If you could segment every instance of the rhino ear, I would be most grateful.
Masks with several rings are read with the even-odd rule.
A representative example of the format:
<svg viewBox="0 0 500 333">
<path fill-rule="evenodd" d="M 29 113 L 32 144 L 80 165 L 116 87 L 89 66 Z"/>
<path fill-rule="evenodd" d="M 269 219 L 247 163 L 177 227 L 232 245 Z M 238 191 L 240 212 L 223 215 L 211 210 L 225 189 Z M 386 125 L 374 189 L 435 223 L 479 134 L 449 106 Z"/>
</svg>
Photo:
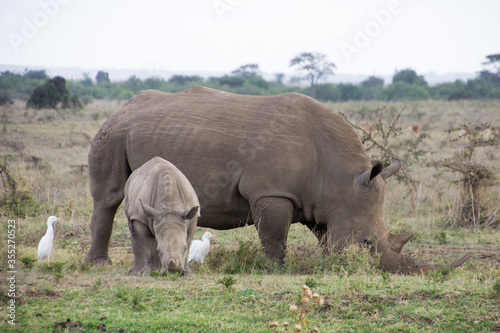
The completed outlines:
<svg viewBox="0 0 500 333">
<path fill-rule="evenodd" d="M 391 164 L 382 170 L 381 175 L 384 180 L 385 180 L 397 172 L 398 172 L 401 166 L 401 163 L 399 159 L 393 158 L 392 159 Z"/>
<path fill-rule="evenodd" d="M 356 183 L 360 185 L 369 185 L 372 179 L 379 175 L 383 170 L 383 166 L 381 162 L 379 161 L 375 161 L 372 166 L 372 168 L 364 172 L 356 178 Z"/>
<path fill-rule="evenodd" d="M 139 199 L 140 202 L 143 210 L 146 215 L 147 215 L 155 221 L 159 220 L 161 217 L 161 212 L 146 204 L 143 204 L 141 199 Z"/>
<path fill-rule="evenodd" d="M 181 215 L 181 219 L 186 220 L 191 220 L 197 214 L 199 210 L 199 206 L 195 206 L 188 211 L 183 212 Z"/>
</svg>

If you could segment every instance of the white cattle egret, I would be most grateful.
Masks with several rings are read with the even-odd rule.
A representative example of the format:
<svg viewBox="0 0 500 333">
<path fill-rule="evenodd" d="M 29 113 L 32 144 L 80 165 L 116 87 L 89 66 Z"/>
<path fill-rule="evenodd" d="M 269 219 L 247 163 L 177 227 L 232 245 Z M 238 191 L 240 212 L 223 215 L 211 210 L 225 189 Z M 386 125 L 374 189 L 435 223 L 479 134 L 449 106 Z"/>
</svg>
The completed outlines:
<svg viewBox="0 0 500 333">
<path fill-rule="evenodd" d="M 202 239 L 203 240 L 193 240 L 190 249 L 189 253 L 188 262 L 194 261 L 203 264 L 204 257 L 208 254 L 210 245 L 210 238 L 212 238 L 216 236 L 207 231 L 203 234 Z"/>
<path fill-rule="evenodd" d="M 52 252 L 54 239 L 54 230 L 53 223 L 58 220 L 62 219 L 55 216 L 50 216 L 47 221 L 47 226 L 48 226 L 46 234 L 43 236 L 39 243 L 38 248 L 38 253 L 39 263 L 43 262 L 44 259 L 49 258 Z"/>
</svg>

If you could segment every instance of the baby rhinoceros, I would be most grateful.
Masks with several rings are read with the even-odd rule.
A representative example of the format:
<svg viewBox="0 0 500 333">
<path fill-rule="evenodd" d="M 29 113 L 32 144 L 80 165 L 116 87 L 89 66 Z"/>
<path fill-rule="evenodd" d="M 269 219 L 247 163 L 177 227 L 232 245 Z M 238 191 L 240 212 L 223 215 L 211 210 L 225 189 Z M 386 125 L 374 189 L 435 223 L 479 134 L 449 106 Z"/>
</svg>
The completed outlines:
<svg viewBox="0 0 500 333">
<path fill-rule="evenodd" d="M 198 198 L 191 184 L 181 171 L 169 162 L 159 157 L 154 157 L 133 172 L 130 176 L 125 186 L 125 210 L 131 234 L 131 239 L 134 256 L 134 264 L 128 273 L 138 275 L 157 270 L 164 274 L 168 271 L 181 273 L 185 275 L 192 275 L 187 263 L 189 246 L 200 215 L 200 206 Z"/>
</svg>

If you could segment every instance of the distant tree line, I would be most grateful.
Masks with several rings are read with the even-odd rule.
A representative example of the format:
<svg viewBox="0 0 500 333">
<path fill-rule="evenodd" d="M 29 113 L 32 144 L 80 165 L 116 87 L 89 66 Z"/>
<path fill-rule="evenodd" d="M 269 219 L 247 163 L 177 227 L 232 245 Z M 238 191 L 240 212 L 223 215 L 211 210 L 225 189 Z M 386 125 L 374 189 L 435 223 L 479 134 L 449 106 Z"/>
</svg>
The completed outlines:
<svg viewBox="0 0 500 333">
<path fill-rule="evenodd" d="M 301 53 L 291 60 L 290 66 L 296 69 L 299 76 L 293 77 L 290 83 L 284 84 L 284 74 L 276 74 L 274 80 L 265 80 L 261 75 L 258 64 L 246 64 L 224 76 L 205 78 L 198 76 L 175 75 L 167 79 L 154 76 L 144 79 L 133 76 L 122 82 L 112 82 L 107 72 L 99 71 L 93 80 L 88 73 L 84 73 L 84 79 L 75 81 L 67 81 L 59 77 L 50 79 L 44 70 L 26 70 L 23 74 L 13 73 L 8 71 L 0 73 L 0 100 L 9 101 L 16 99 L 28 101 L 28 105 L 34 106 L 33 98 L 43 99 L 50 95 L 58 97 L 53 102 L 42 103 L 43 107 L 54 107 L 54 103 L 67 106 L 78 105 L 78 96 L 85 105 L 95 99 L 128 99 L 138 92 L 147 89 L 155 89 L 167 92 L 176 92 L 195 86 L 204 86 L 236 93 L 255 95 L 273 95 L 286 92 L 299 92 L 323 101 L 376 100 L 422 100 L 433 99 L 448 100 L 500 98 L 500 54 L 489 55 L 483 64 L 485 68 L 475 78 L 466 81 L 458 80 L 452 83 L 445 83 L 429 86 L 424 77 L 418 74 L 412 69 L 403 69 L 395 73 L 390 84 L 386 85 L 382 78 L 371 76 L 358 84 L 344 83 L 337 84 L 329 83 L 320 83 L 320 79 L 333 74 L 335 64 L 319 53 Z M 302 81 L 308 82 L 309 87 L 303 87 L 296 83 Z"/>
</svg>

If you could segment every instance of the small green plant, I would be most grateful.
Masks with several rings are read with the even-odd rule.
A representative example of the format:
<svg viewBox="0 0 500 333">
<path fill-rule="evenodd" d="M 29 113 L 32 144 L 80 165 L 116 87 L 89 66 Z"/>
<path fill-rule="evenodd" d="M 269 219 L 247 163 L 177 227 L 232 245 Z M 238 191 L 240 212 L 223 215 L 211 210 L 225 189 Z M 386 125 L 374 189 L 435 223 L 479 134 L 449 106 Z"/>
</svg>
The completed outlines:
<svg viewBox="0 0 500 333">
<path fill-rule="evenodd" d="M 159 277 L 160 275 L 160 271 L 158 269 L 154 269 L 156 270 L 150 271 L 150 276 L 153 277 Z"/>
<path fill-rule="evenodd" d="M 435 237 L 439 244 L 442 245 L 446 244 L 448 243 L 447 236 L 445 231 L 440 231 Z"/>
<path fill-rule="evenodd" d="M 227 275 L 217 281 L 218 284 L 222 284 L 224 286 L 228 289 L 232 289 L 233 285 L 237 283 L 237 279 L 233 278 L 235 277 L 231 275 Z"/>
<path fill-rule="evenodd" d="M 182 273 L 174 272 L 169 272 L 167 271 L 165 275 L 166 278 L 172 281 L 176 281 L 180 279 L 182 275 L 180 274 Z"/>
<path fill-rule="evenodd" d="M 493 285 L 492 289 L 493 291 L 493 295 L 497 297 L 500 297 L 500 280 L 497 280 Z"/>
<path fill-rule="evenodd" d="M 319 285 L 318 284 L 318 283 L 314 278 L 310 277 L 305 279 L 305 285 L 309 287 L 310 288 L 314 288 Z"/>
<path fill-rule="evenodd" d="M 56 282 L 57 283 L 61 282 L 59 281 L 62 280 L 64 278 L 64 274 L 61 272 L 55 272 L 54 275 Z"/>
<path fill-rule="evenodd" d="M 388 284 L 389 283 L 391 279 L 390 280 L 391 276 L 390 273 L 389 273 L 386 271 L 380 271 L 380 274 L 382 278 L 382 281 L 386 284 Z"/>
<path fill-rule="evenodd" d="M 427 275 L 432 281 L 442 283 L 450 278 L 452 270 L 448 267 L 443 267 L 445 268 L 441 268 L 431 271 L 428 272 Z"/>
<path fill-rule="evenodd" d="M 142 296 L 140 288 L 137 288 L 134 292 L 132 296 L 132 307 L 136 310 L 140 310 L 138 311 L 145 309 L 145 307 L 141 302 L 143 296 Z"/>
<path fill-rule="evenodd" d="M 127 288 L 121 286 L 119 287 L 118 287 L 114 295 L 117 299 L 123 300 L 127 300 L 128 291 Z"/>
<path fill-rule="evenodd" d="M 102 279 L 101 278 L 97 279 L 95 282 L 94 280 L 93 289 L 97 291 L 98 290 L 99 290 L 102 284 Z"/>
<path fill-rule="evenodd" d="M 33 263 L 37 260 L 35 258 L 27 256 L 23 257 L 21 257 L 20 260 L 24 265 L 27 269 L 31 269 L 33 267 Z"/>
<path fill-rule="evenodd" d="M 50 262 L 41 264 L 40 268 L 43 273 L 60 272 L 62 272 L 62 270 L 64 266 L 65 263 L 60 261 L 52 261 L 54 262 Z"/>
<path fill-rule="evenodd" d="M 80 264 L 80 268 L 81 272 L 83 272 L 90 271 L 91 265 L 89 262 L 83 260 Z"/>
<path fill-rule="evenodd" d="M 57 284 L 64 276 L 63 272 L 63 268 L 65 264 L 64 262 L 56 261 L 55 262 L 45 263 L 40 266 L 40 270 L 44 273 L 53 273 L 54 276 Z"/>
</svg>

